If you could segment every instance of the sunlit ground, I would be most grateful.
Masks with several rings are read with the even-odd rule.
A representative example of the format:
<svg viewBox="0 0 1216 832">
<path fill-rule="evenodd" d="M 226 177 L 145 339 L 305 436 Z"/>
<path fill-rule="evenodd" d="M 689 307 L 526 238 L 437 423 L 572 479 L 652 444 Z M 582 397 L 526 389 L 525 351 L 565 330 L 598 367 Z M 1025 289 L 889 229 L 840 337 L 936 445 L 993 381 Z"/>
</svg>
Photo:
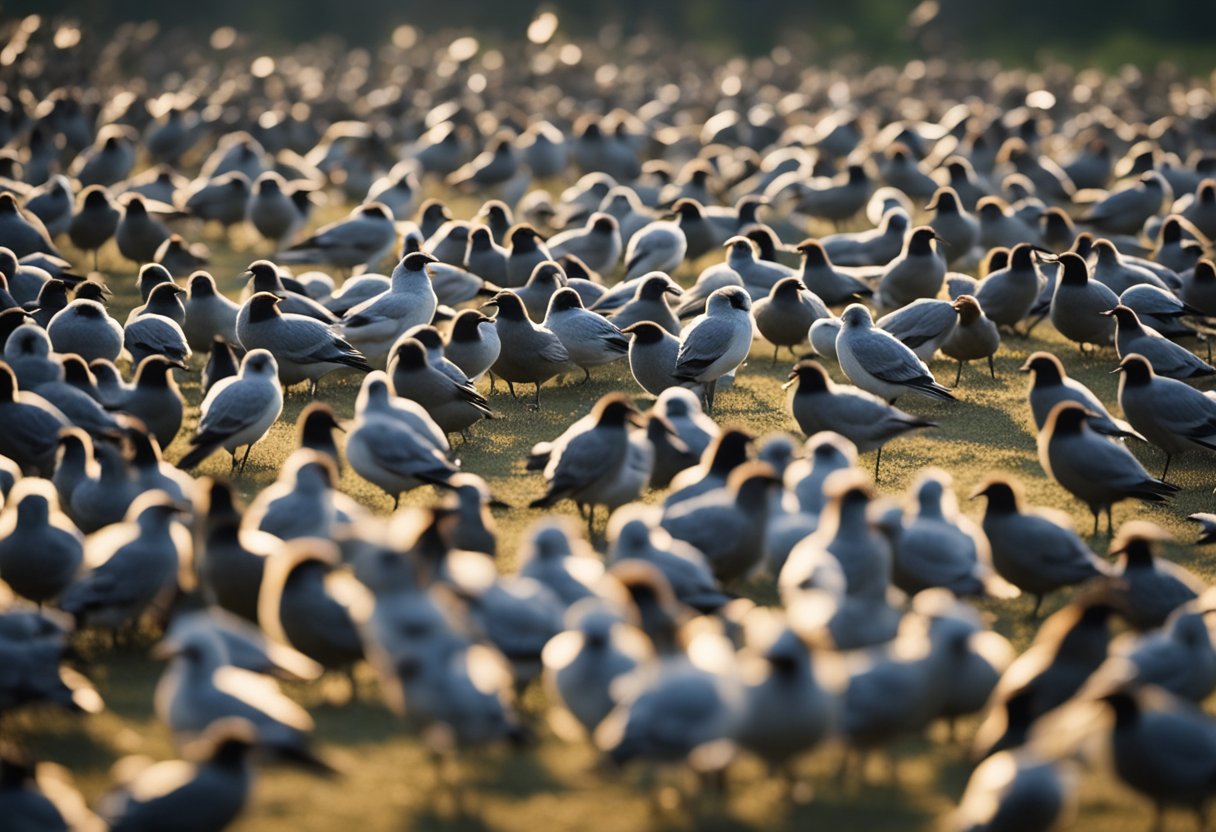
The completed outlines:
<svg viewBox="0 0 1216 832">
<path fill-rule="evenodd" d="M 658 808 L 636 774 L 606 771 L 589 745 L 556 739 L 544 720 L 544 695 L 533 689 L 525 703 L 541 738 L 534 749 L 481 751 L 461 763 L 467 798 L 461 810 L 441 786 L 421 743 L 399 726 L 381 704 L 372 674 L 364 667 L 354 704 L 332 705 L 344 696 L 341 680 L 288 688 L 316 717 L 319 744 L 344 770 L 341 779 L 322 780 L 287 769 L 263 768 L 238 830 L 386 830 L 439 828 L 525 830 L 581 828 L 630 830 L 649 825 L 678 828 L 753 829 L 793 828 L 886 830 L 929 828 L 958 801 L 970 770 L 965 749 L 976 722 L 963 722 L 958 745 L 935 728 L 931 740 L 897 745 L 898 782 L 882 759 L 872 761 L 869 786 L 836 782 L 839 749 L 824 748 L 800 764 L 816 791 L 809 805 L 790 806 L 783 798 L 782 783 L 746 758 L 733 767 L 725 797 L 704 796 L 674 808 Z M 978 363 L 966 370 L 954 405 L 909 397 L 900 406 L 940 422 L 941 428 L 894 442 L 884 455 L 880 491 L 900 496 L 923 465 L 939 465 L 952 473 L 966 512 L 978 520 L 981 506 L 964 498 L 992 468 L 1014 472 L 1024 483 L 1029 501 L 1068 510 L 1084 532 L 1093 522 L 1086 509 L 1045 478 L 1038 464 L 1033 426 L 1025 399 L 1026 378 L 1016 370 L 1031 351 L 1045 348 L 1059 353 L 1070 373 L 1092 388 L 1113 410 L 1117 380 L 1113 350 L 1086 358 L 1044 324 L 1031 340 L 1007 340 L 997 357 L 995 382 Z M 152 713 L 152 692 L 162 666 L 146 656 L 152 633 L 86 667 L 109 707 L 103 715 L 81 719 L 45 713 L 24 715 L 4 726 L 30 745 L 38 756 L 68 766 L 91 803 L 111 785 L 110 765 L 133 752 L 161 760 L 174 754 L 168 733 Z M 518 538 L 542 513 L 522 507 L 543 491 L 541 477 L 523 470 L 523 457 L 534 442 L 553 438 L 609 390 L 639 391 L 623 363 L 594 372 L 592 383 L 544 387 L 539 415 L 500 391 L 490 402 L 507 418 L 475 427 L 473 440 L 458 450 L 464 468 L 485 477 L 496 496 L 519 508 L 497 512 L 502 569 L 512 570 Z M 721 424 L 741 424 L 758 435 L 795 430 L 781 388 L 791 361 L 770 366 L 771 346 L 759 342 L 733 389 L 719 396 L 717 418 Z M 1184 488 L 1173 504 L 1162 508 L 1126 503 L 1115 508 L 1115 525 L 1135 517 L 1150 519 L 1188 543 L 1196 532 L 1185 515 L 1214 509 L 1212 458 L 1193 455 L 1174 461 L 1170 479 Z M 1098 771 L 1085 777 L 1077 830 L 1145 829 L 1150 823 L 1149 804 Z M 295 444 L 295 419 L 308 400 L 298 387 L 268 437 L 254 448 L 239 488 L 248 499 L 271 482 Z M 239 273 L 266 249 L 248 232 L 237 231 L 230 246 L 215 229 L 186 224 L 185 237 L 205 240 L 213 250 L 212 272 L 224 291 L 239 293 Z M 1029 598 L 984 605 L 993 626 L 1024 650 L 1034 632 Z M 100 264 L 116 294 L 111 311 L 120 321 L 137 301 L 134 266 L 122 260 L 110 243 Z M 323 380 L 321 396 L 343 417 L 352 417 L 359 376 L 338 373 Z M 389 512 L 391 499 L 346 468 L 340 488 L 373 510 Z M 180 457 L 197 415 L 197 380 L 182 384 L 191 406 L 178 439 L 166 452 L 168 459 Z M 1211 582 L 1216 576 L 1207 552 L 1170 546 L 1169 553 Z M 1150 470 L 1159 473 L 1163 460 L 1157 450 L 1139 444 L 1134 450 Z M 219 453 L 203 464 L 198 474 L 227 475 L 228 458 Z M 712 254 L 675 275 L 686 284 L 720 255 Z M 942 359 L 931 365 L 941 381 L 952 381 L 956 364 Z M 478 205 L 457 199 L 450 203 L 457 217 L 472 216 Z M 406 496 L 405 503 L 426 503 L 435 495 L 426 487 Z M 1044 603 L 1044 616 L 1067 601 L 1063 592 Z M 771 603 L 770 589 L 755 585 L 746 594 Z M 1175 828 L 1193 829 L 1193 817 L 1171 814 Z M 317 222 L 342 215 L 348 208 L 328 208 Z M 83 265 L 88 259 L 68 248 L 64 253 Z M 860 462 L 873 469 L 873 453 Z M 1106 541 L 1091 541 L 1101 553 Z"/>
</svg>

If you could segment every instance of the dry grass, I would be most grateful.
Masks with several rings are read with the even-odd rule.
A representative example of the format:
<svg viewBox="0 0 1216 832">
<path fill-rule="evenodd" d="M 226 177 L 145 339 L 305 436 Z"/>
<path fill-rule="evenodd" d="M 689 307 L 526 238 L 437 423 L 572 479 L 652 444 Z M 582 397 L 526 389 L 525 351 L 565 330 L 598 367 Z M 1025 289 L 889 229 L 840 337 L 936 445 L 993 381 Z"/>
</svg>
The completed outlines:
<svg viewBox="0 0 1216 832">
<path fill-rule="evenodd" d="M 344 778 L 323 782 L 283 768 L 263 770 L 241 830 L 419 829 L 438 828 L 525 830 L 580 828 L 623 830 L 648 827 L 768 829 L 783 827 L 894 829 L 927 828 L 958 799 L 969 771 L 962 748 L 940 738 L 901 747 L 900 785 L 840 789 L 831 776 L 838 757 L 828 749 L 805 762 L 817 795 L 809 806 L 790 807 L 782 801 L 779 782 L 750 760 L 732 770 L 733 787 L 725 803 L 655 815 L 645 792 L 633 779 L 603 772 L 589 746 L 563 743 L 544 729 L 538 747 L 520 752 L 489 751 L 465 762 L 465 776 L 473 796 L 471 813 L 459 816 L 439 790 L 420 743 L 403 731 L 379 704 L 372 679 L 366 678 L 355 704 L 333 707 L 318 687 L 292 689 L 316 716 L 318 741 L 346 769 Z M 976 366 L 965 372 L 955 405 L 910 398 L 900 405 L 939 421 L 942 427 L 892 444 L 885 455 L 881 491 L 899 496 L 922 466 L 937 465 L 949 471 L 963 496 L 994 467 L 1014 472 L 1024 481 L 1030 501 L 1069 510 L 1082 530 L 1090 527 L 1088 512 L 1044 477 L 1037 461 L 1033 429 L 1018 366 L 1035 348 L 1057 351 L 1070 371 L 1113 407 L 1116 382 L 1113 352 L 1086 358 L 1043 325 L 1032 341 L 1010 340 L 997 357 L 995 382 Z M 43 757 L 69 766 L 90 800 L 107 788 L 109 768 L 118 757 L 135 752 L 162 759 L 173 753 L 166 730 L 152 715 L 152 691 L 160 670 L 141 643 L 100 657 L 89 671 L 109 706 L 106 714 L 82 720 L 47 714 L 26 715 L 7 726 Z M 540 476 L 523 472 L 522 459 L 533 442 L 553 437 L 608 390 L 636 389 L 623 364 L 599 371 L 590 384 L 544 388 L 539 414 L 501 393 L 491 401 L 507 418 L 477 427 L 472 442 L 458 450 L 464 468 L 483 476 L 499 498 L 520 507 L 542 492 Z M 742 425 L 759 434 L 795 429 L 780 388 L 789 364 L 770 365 L 771 348 L 760 343 L 734 389 L 719 397 L 718 420 Z M 1213 508 L 1211 459 L 1192 456 L 1175 461 L 1171 479 L 1184 488 L 1173 505 L 1156 508 L 1127 503 L 1116 508 L 1116 523 L 1138 516 L 1154 520 L 1185 542 L 1194 537 L 1185 515 Z M 1086 777 L 1081 815 L 1074 828 L 1092 830 L 1141 829 L 1149 822 L 1146 804 L 1101 774 Z M 295 419 L 307 400 L 298 393 L 289 398 L 283 418 L 253 452 L 240 488 L 247 498 L 272 481 L 295 442 Z M 239 236 L 235 249 L 208 232 L 215 255 L 213 273 L 225 291 L 239 292 L 237 275 L 256 254 Z M 994 626 L 1023 648 L 1033 634 L 1027 599 L 985 607 Z M 116 313 L 121 321 L 135 300 L 133 268 L 108 249 L 101 263 L 118 295 Z M 509 570 L 519 536 L 541 513 L 519 507 L 496 515 Z M 321 395 L 343 416 L 351 416 L 359 378 L 348 375 L 325 379 Z M 346 469 L 341 488 L 374 510 L 388 512 L 390 499 Z M 1170 553 L 1211 581 L 1216 572 L 1205 553 L 1180 545 Z M 182 437 L 193 425 L 199 393 L 195 383 L 183 385 L 192 405 Z M 217 454 L 198 473 L 227 474 L 227 459 Z M 1154 448 L 1136 447 L 1136 453 L 1154 471 L 1162 462 Z M 954 365 L 940 360 L 933 369 L 943 380 L 953 379 Z M 427 502 L 433 495 L 425 488 L 409 496 L 406 502 Z M 181 438 L 166 453 L 173 460 L 182 454 Z M 1048 613 L 1067 599 L 1059 595 L 1045 604 Z M 979 505 L 964 502 L 964 511 L 978 518 Z M 529 703 L 537 714 L 544 706 L 536 694 Z M 698 270 L 689 268 L 677 277 L 690 281 Z"/>
</svg>

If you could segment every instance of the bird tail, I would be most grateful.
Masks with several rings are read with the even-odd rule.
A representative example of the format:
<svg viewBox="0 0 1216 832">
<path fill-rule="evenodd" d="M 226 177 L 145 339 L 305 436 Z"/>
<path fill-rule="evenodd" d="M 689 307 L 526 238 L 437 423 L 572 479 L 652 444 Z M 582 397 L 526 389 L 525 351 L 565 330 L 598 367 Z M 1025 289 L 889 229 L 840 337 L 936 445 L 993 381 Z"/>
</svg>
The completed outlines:
<svg viewBox="0 0 1216 832">
<path fill-rule="evenodd" d="M 956 398 L 949 389 L 929 378 L 915 380 L 909 383 L 909 386 L 921 393 L 928 396 L 942 400 L 955 401 Z"/>
<path fill-rule="evenodd" d="M 1180 489 L 1178 486 L 1156 479 L 1150 479 L 1143 483 L 1134 494 L 1136 498 L 1146 502 L 1166 502 L 1172 499 Z"/>
<path fill-rule="evenodd" d="M 222 441 L 203 434 L 191 440 L 193 447 L 177 464 L 178 468 L 182 470 L 189 470 L 196 467 L 220 447 Z"/>
</svg>

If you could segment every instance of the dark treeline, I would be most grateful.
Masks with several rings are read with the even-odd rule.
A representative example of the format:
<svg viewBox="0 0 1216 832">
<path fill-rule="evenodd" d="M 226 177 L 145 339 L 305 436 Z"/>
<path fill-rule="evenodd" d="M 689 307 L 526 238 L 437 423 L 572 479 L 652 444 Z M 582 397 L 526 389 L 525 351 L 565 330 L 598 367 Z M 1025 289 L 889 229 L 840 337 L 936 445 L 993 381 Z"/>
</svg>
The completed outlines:
<svg viewBox="0 0 1216 832">
<path fill-rule="evenodd" d="M 778 45 L 792 46 L 812 55 L 831 56 L 856 53 L 880 60 L 902 60 L 927 54 L 969 57 L 993 57 L 1005 63 L 1032 63 L 1052 57 L 1107 66 L 1172 60 L 1198 72 L 1216 68 L 1216 50 L 1210 49 L 1212 31 L 1216 31 L 1216 3 L 1190 0 L 1161 0 L 1148 7 L 1140 0 L 928 0 L 918 6 L 907 0 L 852 0 L 846 4 L 795 0 L 619 0 L 609 3 L 589 3 L 582 0 L 444 0 L 438 3 L 413 0 L 210 0 L 206 3 L 167 3 L 157 0 L 12 0 L 3 6 L 8 15 L 33 13 L 72 16 L 102 31 L 129 21 L 155 20 L 165 27 L 187 27 L 204 33 L 219 25 L 229 24 L 267 41 L 299 41 L 333 34 L 355 44 L 376 44 L 397 24 L 410 23 L 428 31 L 461 27 L 501 38 L 518 38 L 538 8 L 557 11 L 563 31 L 582 37 L 592 36 L 608 25 L 624 35 L 653 31 L 724 52 L 763 53 Z"/>
</svg>

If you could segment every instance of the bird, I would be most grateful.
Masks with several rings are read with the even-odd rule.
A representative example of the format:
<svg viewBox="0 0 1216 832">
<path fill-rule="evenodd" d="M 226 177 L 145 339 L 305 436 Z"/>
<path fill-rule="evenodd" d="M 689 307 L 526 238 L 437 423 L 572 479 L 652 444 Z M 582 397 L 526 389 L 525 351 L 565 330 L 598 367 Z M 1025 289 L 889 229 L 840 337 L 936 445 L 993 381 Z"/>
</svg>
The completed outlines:
<svg viewBox="0 0 1216 832">
<path fill-rule="evenodd" d="M 282 412 L 283 396 L 276 359 L 270 351 L 258 348 L 250 350 L 242 360 L 238 374 L 222 379 L 213 385 L 200 406 L 200 419 L 194 435 L 190 439 L 191 450 L 178 463 L 183 470 L 192 469 L 221 447 L 232 455 L 231 473 L 237 471 L 237 450 L 242 446 L 247 447 L 239 466 L 242 472 L 253 445 L 263 438 Z"/>
<path fill-rule="evenodd" d="M 471 381 L 477 381 L 492 367 L 500 352 L 501 346 L 494 320 L 476 309 L 465 309 L 458 313 L 452 324 L 452 328 L 444 348 L 444 356 L 462 370 Z"/>
<path fill-rule="evenodd" d="M 137 366 L 133 386 L 121 400 L 121 411 L 139 419 L 145 427 L 156 439 L 160 448 L 168 448 L 180 429 L 184 414 L 184 398 L 172 374 L 174 369 L 185 369 L 184 365 L 175 363 L 164 356 L 157 355 L 146 358 Z"/>
<path fill-rule="evenodd" d="M 541 452 L 547 458 L 542 469 L 546 487 L 545 493 L 530 503 L 530 508 L 546 508 L 563 499 L 570 499 L 587 514 L 589 527 L 594 521 L 595 510 L 605 497 L 612 494 L 617 480 L 626 464 L 629 447 L 629 428 L 636 419 L 636 411 L 624 396 L 611 394 L 600 399 L 586 418 L 577 422 Z"/>
<path fill-rule="evenodd" d="M 975 297 L 986 316 L 999 326 L 1015 331 L 1018 324 L 1026 318 L 1039 297 L 1045 281 L 1035 261 L 1036 247 L 1028 243 L 1020 243 L 1011 250 L 1008 264 L 1005 268 L 990 272 L 979 285 Z"/>
<path fill-rule="evenodd" d="M 836 339 L 836 350 L 841 368 L 851 381 L 859 387 L 892 403 L 906 392 L 915 392 L 927 397 L 948 400 L 955 399 L 949 390 L 936 382 L 928 368 L 910 349 L 889 333 L 875 327 L 870 311 L 863 304 L 849 304 L 842 314 L 842 328 Z"/>
<path fill-rule="evenodd" d="M 114 238 L 123 257 L 141 265 L 145 263 L 154 262 L 156 253 L 164 241 L 170 237 L 171 233 L 167 226 L 153 214 L 152 207 L 139 194 L 131 194 L 126 197 L 120 218 L 114 233 Z"/>
<path fill-rule="evenodd" d="M 932 227 L 920 226 L 912 230 L 900 255 L 887 264 L 880 279 L 875 295 L 877 307 L 886 310 L 900 309 L 918 298 L 934 298 L 939 293 L 946 274 L 945 260 L 935 250 L 933 244 L 937 237 Z"/>
<path fill-rule="evenodd" d="M 1148 359 L 1136 353 L 1124 356 L 1119 365 L 1121 375 L 1118 393 L 1119 404 L 1132 427 L 1150 442 L 1166 453 L 1166 463 L 1161 476 L 1162 481 L 1167 476 L 1171 459 L 1176 455 L 1193 449 L 1216 450 L 1216 401 L 1183 382 L 1157 375 Z"/>
<path fill-rule="evenodd" d="M 682 332 L 673 377 L 682 382 L 696 382 L 704 385 L 704 397 L 707 411 L 712 413 L 715 388 L 720 378 L 737 370 L 747 357 L 753 337 L 753 322 L 751 316 L 751 299 L 742 287 L 724 287 L 713 292 L 707 301 L 705 313 L 697 318 Z"/>
<path fill-rule="evenodd" d="M 397 233 L 391 212 L 382 204 L 373 202 L 356 207 L 347 218 L 325 225 L 306 238 L 277 253 L 276 260 L 282 264 L 324 262 L 349 270 L 359 267 L 371 272 L 394 248 Z"/>
<path fill-rule="evenodd" d="M 781 347 L 793 348 L 807 341 L 810 326 L 817 320 L 832 316 L 824 302 L 808 290 L 800 277 L 786 277 L 776 282 L 767 296 L 754 302 L 752 310 L 758 332 L 774 347 L 773 364 L 775 364 Z"/>
<path fill-rule="evenodd" d="M 1204 594 L 1208 585 L 1196 575 L 1180 565 L 1163 557 L 1156 551 L 1161 543 L 1172 541 L 1172 537 L 1157 525 L 1145 520 L 1133 520 L 1122 524 L 1110 544 L 1109 556 L 1119 556 L 1112 573 L 1118 578 L 1112 585 L 1111 598 L 1118 610 L 1134 628 L 1147 631 L 1159 628 L 1175 610 Z"/>
<path fill-rule="evenodd" d="M 278 376 L 286 388 L 305 380 L 311 383 L 311 393 L 315 396 L 320 377 L 345 367 L 367 372 L 372 369 L 363 354 L 336 334 L 331 327 L 309 316 L 281 312 L 279 308 L 280 298 L 268 292 L 258 292 L 243 304 L 237 317 L 237 334 L 242 347 L 247 350 L 264 349 L 276 356 Z"/>
<path fill-rule="evenodd" d="M 877 480 L 882 447 L 891 440 L 919 428 L 937 427 L 937 423 L 902 411 L 878 397 L 859 388 L 835 384 L 821 364 L 812 360 L 804 360 L 795 365 L 785 386 L 789 390 L 788 407 L 800 430 L 809 438 L 823 431 L 833 431 L 849 439 L 860 453 L 878 449 L 874 474 Z"/>
<path fill-rule="evenodd" d="M 236 323 L 240 305 L 231 300 L 218 291 L 213 277 L 206 271 L 198 271 L 190 276 L 188 283 L 188 298 L 184 304 L 185 318 L 181 325 L 188 344 L 193 351 L 201 351 L 209 349 L 215 337 L 220 337 L 230 344 L 238 343 Z"/>
<path fill-rule="evenodd" d="M 879 318 L 875 323 L 878 328 L 889 333 L 906 346 L 922 361 L 929 361 L 954 332 L 959 321 L 959 314 L 952 302 L 933 298 L 919 298 L 912 302 Z"/>
<path fill-rule="evenodd" d="M 54 470 L 60 430 L 70 426 L 67 417 L 36 393 L 20 390 L 14 373 L 7 363 L 0 362 L 0 455 L 8 458 L 18 465 L 23 472 L 49 476 Z"/>
<path fill-rule="evenodd" d="M 532 383 L 535 387 L 533 407 L 539 408 L 539 388 L 545 381 L 568 370 L 571 365 L 570 356 L 561 339 L 552 331 L 529 320 L 524 304 L 514 292 L 502 291 L 487 305 L 497 309 L 495 325 L 501 350 L 489 371 L 506 381 L 513 397 L 515 383 Z"/>
<path fill-rule="evenodd" d="M 67 233 L 74 247 L 93 254 L 93 270 L 97 272 L 99 251 L 106 242 L 114 236 L 119 224 L 121 213 L 114 203 L 107 189 L 97 185 L 90 185 L 82 190 L 77 198 L 76 208 L 68 225 Z"/>
<path fill-rule="evenodd" d="M 1112 318 L 1104 314 L 1118 305 L 1118 297 L 1109 287 L 1090 279 L 1089 267 L 1084 259 L 1074 252 L 1066 252 L 1058 256 L 1059 270 L 1050 307 L 1050 318 L 1053 325 L 1064 337 L 1082 346 L 1088 344 L 1101 347 L 1114 343 L 1115 326 Z"/>
<path fill-rule="evenodd" d="M 20 207 L 13 193 L 0 193 L 0 237 L 15 257 L 20 258 L 33 253 L 42 252 L 56 256 L 60 255 L 41 220 L 36 215 Z"/>
<path fill-rule="evenodd" d="M 550 300 L 541 326 L 556 335 L 565 349 L 570 363 L 584 371 L 584 381 L 590 380 L 590 368 L 606 365 L 625 357 L 629 348 L 629 342 L 615 323 L 594 312 L 585 309 L 579 296 L 574 289 L 564 287 L 557 290 Z"/>
<path fill-rule="evenodd" d="M 1052 407 L 1037 440 L 1040 464 L 1050 478 L 1089 507 L 1094 517 L 1094 536 L 1097 532 L 1101 511 L 1106 510 L 1108 533 L 1113 534 L 1112 508 L 1115 503 L 1130 498 L 1151 502 L 1166 502 L 1178 491 L 1177 487 L 1151 477 L 1126 447 L 1093 431 L 1087 422 L 1093 413 L 1074 401 L 1062 401 Z"/>
<path fill-rule="evenodd" d="M 620 285 L 623 290 L 610 303 L 607 294 L 590 307 L 593 311 L 608 315 L 614 325 L 622 329 L 640 322 L 654 323 L 673 335 L 678 335 L 681 324 L 668 303 L 668 297 L 681 297 L 683 289 L 667 275 L 661 272 L 652 272 Z"/>
<path fill-rule="evenodd" d="M 1111 571 L 1108 565 L 1094 554 L 1075 531 L 1068 515 L 1052 509 L 1024 506 L 1021 484 L 1010 476 L 998 474 L 987 477 L 972 493 L 971 498 L 985 497 L 987 503 L 981 526 L 990 543 L 993 568 L 1004 579 L 1024 592 L 1036 597 L 1032 615 L 1037 616 L 1044 596 L 1061 588 L 1109 575 Z"/>
<path fill-rule="evenodd" d="M 389 380 L 382 371 L 374 371 L 365 376 L 356 407 L 354 423 L 349 427 L 346 448 L 348 461 L 355 472 L 394 498 L 394 511 L 399 503 L 401 493 L 424 484 L 447 485 L 458 469 L 447 457 L 449 448 L 441 430 L 421 406 L 392 396 Z"/>
<path fill-rule="evenodd" d="M 676 362 L 680 347 L 680 339 L 651 321 L 641 321 L 624 328 L 621 333 L 629 337 L 628 358 L 631 373 L 640 387 L 651 395 L 659 396 L 666 390 L 680 385 L 681 381 L 675 377 Z"/>
<path fill-rule="evenodd" d="M 796 250 L 803 256 L 799 275 L 804 286 L 830 307 L 846 304 L 873 295 L 873 290 L 869 285 L 856 277 L 835 267 L 823 243 L 818 240 L 808 239 L 799 244 Z"/>
<path fill-rule="evenodd" d="M 83 559 L 83 535 L 60 509 L 58 495 L 50 482 L 36 478 L 25 478 L 16 484 L 7 496 L 4 509 L 0 514 L 0 577 L 17 594 L 40 605 L 54 599 L 72 582 Z"/>
<path fill-rule="evenodd" d="M 670 221 L 662 220 L 652 222 L 638 230 L 630 239 L 626 248 L 625 257 L 626 274 L 624 280 L 629 281 L 653 271 L 672 273 L 683 263 L 688 250 L 688 242 L 681 226 Z"/>
<path fill-rule="evenodd" d="M 100 302 L 77 298 L 72 301 L 52 318 L 47 327 L 47 332 L 55 353 L 74 353 L 88 362 L 98 359 L 116 360 L 123 351 L 125 334 L 122 326 L 108 315 L 105 307 Z"/>
<path fill-rule="evenodd" d="M 530 225 L 520 224 L 511 228 L 507 235 L 507 278 L 503 288 L 518 288 L 524 286 L 541 262 L 554 260 L 540 233 Z"/>
<path fill-rule="evenodd" d="M 424 346 L 415 338 L 404 336 L 394 344 L 388 361 L 387 370 L 393 394 L 420 403 L 444 433 L 459 433 L 466 436 L 470 427 L 482 419 L 498 417 L 486 400 L 467 379 L 462 383 L 456 381 L 440 370 L 431 366 Z"/>
<path fill-rule="evenodd" d="M 607 274 L 614 270 L 622 255 L 623 249 L 620 227 L 615 217 L 596 211 L 589 216 L 583 228 L 568 230 L 555 235 L 546 241 L 551 255 L 556 259 L 568 254 L 578 256 L 594 273 Z"/>
<path fill-rule="evenodd" d="M 1121 303 L 1104 313 L 1115 320 L 1115 344 L 1120 359 L 1136 353 L 1149 362 L 1154 373 L 1169 379 L 1189 380 L 1216 374 L 1216 368 L 1205 362 L 1185 348 L 1162 336 L 1154 330 L 1143 325 L 1134 311 Z"/>
<path fill-rule="evenodd" d="M 155 314 L 144 314 L 129 322 L 124 329 L 123 343 L 133 362 L 136 366 L 146 358 L 155 355 L 161 355 L 175 362 L 185 363 L 192 354 L 181 327 L 171 318 Z"/>
<path fill-rule="evenodd" d="M 1173 193 L 1172 188 L 1159 171 L 1145 171 L 1135 183 L 1113 192 L 1092 206 L 1081 216 L 1080 220 L 1110 233 L 1123 234 L 1135 234 L 1140 231 L 1148 219 L 1158 213 Z"/>
<path fill-rule="evenodd" d="M 1129 423 L 1114 417 L 1108 412 L 1097 396 L 1080 382 L 1068 376 L 1060 359 L 1053 354 L 1045 351 L 1036 351 L 1030 355 L 1020 368 L 1020 372 L 1031 373 L 1031 382 L 1028 392 L 1028 397 L 1036 430 L 1042 430 L 1053 407 L 1063 401 L 1074 401 L 1093 414 L 1088 417 L 1088 424 L 1095 432 L 1108 436 L 1120 438 L 1142 438 Z"/>
<path fill-rule="evenodd" d="M 955 329 L 941 346 L 942 354 L 959 361 L 959 368 L 953 385 L 958 387 L 964 365 L 973 360 L 986 359 L 993 379 L 995 379 L 994 355 L 1000 349 L 1001 339 L 997 325 L 987 317 L 978 301 L 970 295 L 961 295 L 952 304 L 958 315 L 958 323 Z"/>
<path fill-rule="evenodd" d="M 390 289 L 349 309 L 337 327 L 339 333 L 365 356 L 369 363 L 379 364 L 387 361 L 389 352 L 396 340 L 411 327 L 432 323 L 438 302 L 431 278 L 427 271 L 429 264 L 436 262 L 433 256 L 420 252 L 405 255 L 392 271 Z"/>
</svg>

